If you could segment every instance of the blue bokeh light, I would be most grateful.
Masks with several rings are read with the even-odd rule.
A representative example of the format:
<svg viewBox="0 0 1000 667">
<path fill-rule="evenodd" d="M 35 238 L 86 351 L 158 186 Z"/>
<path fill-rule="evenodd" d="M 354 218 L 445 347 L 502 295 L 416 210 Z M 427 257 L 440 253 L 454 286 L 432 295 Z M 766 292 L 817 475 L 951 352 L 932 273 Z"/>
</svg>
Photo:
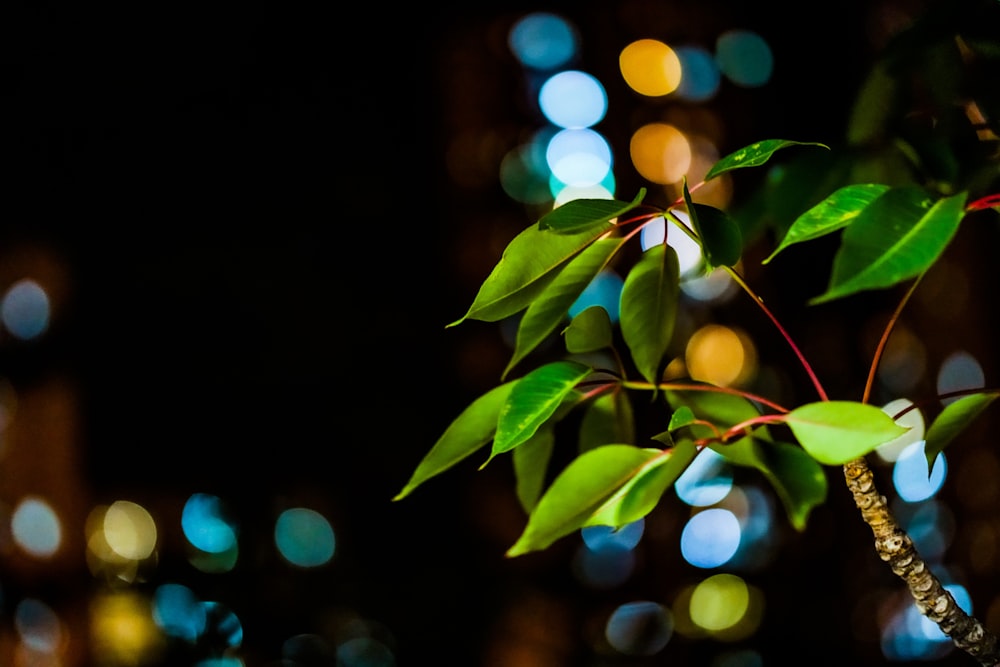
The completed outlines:
<svg viewBox="0 0 1000 667">
<path fill-rule="evenodd" d="M 552 75 L 541 87 L 538 97 L 538 105 L 543 114 L 550 122 L 559 127 L 573 129 L 589 128 L 598 123 L 606 116 L 608 99 L 605 89 L 598 79 L 584 71 L 568 70 Z"/>
<path fill-rule="evenodd" d="M 722 508 L 712 508 L 697 512 L 688 520 L 682 531 L 680 541 L 681 552 L 686 561 L 694 566 L 702 568 L 714 568 L 725 564 L 736 554 L 740 544 L 742 530 L 739 520 L 730 510 Z"/>
<path fill-rule="evenodd" d="M 577 55 L 579 47 L 579 38 L 575 26 L 564 18 L 555 13 L 540 11 L 526 14 L 514 24 L 508 34 L 508 46 L 515 57 L 525 67 L 542 70 L 551 70 L 571 62 Z"/>
<path fill-rule="evenodd" d="M 606 269 L 596 275 L 571 306 L 568 312 L 571 318 L 591 306 L 600 306 L 606 310 L 612 323 L 618 322 L 620 314 L 620 302 L 624 281 L 614 270 Z"/>
<path fill-rule="evenodd" d="M 921 440 L 905 447 L 893 465 L 892 478 L 895 489 L 900 498 L 908 502 L 919 502 L 932 497 L 940 490 L 947 473 L 947 466 L 945 457 L 943 453 L 938 453 L 928 475 L 928 467 L 925 452 L 925 441 Z"/>
<path fill-rule="evenodd" d="M 605 627 L 605 636 L 611 646 L 621 653 L 636 656 L 649 656 L 658 653 L 669 643 L 674 631 L 674 621 L 670 610 L 658 603 L 651 601 L 636 601 L 621 605 L 611 613 Z"/>
<path fill-rule="evenodd" d="M 328 520 L 315 510 L 304 508 L 291 508 L 281 513 L 275 524 L 274 539 L 279 553 L 291 564 L 304 568 L 321 566 L 329 562 L 334 554 L 336 541 L 334 532 Z"/>
<path fill-rule="evenodd" d="M 236 529 L 223 515 L 222 499 L 212 495 L 201 493 L 194 493 L 186 502 L 182 511 L 181 524 L 185 536 L 194 547 L 207 553 L 222 553 L 232 549 L 236 544 Z"/>
</svg>

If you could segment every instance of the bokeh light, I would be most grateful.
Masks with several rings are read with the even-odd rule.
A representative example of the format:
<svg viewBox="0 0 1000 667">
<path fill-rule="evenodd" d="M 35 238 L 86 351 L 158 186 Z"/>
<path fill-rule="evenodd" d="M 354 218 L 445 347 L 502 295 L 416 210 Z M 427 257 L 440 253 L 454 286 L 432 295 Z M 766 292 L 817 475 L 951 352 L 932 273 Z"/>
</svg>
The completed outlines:
<svg viewBox="0 0 1000 667">
<path fill-rule="evenodd" d="M 157 533 L 155 522 L 149 513 L 138 504 L 127 501 L 116 501 L 104 512 L 103 529 L 105 540 L 111 550 L 123 558 L 135 560 L 145 559 L 151 555 L 156 545 Z"/>
<path fill-rule="evenodd" d="M 334 531 L 328 520 L 317 511 L 307 508 L 291 508 L 282 512 L 276 521 L 274 533 L 275 544 L 279 552 L 288 562 L 299 567 L 307 568 L 320 566 L 329 562 L 333 557 L 336 543 Z"/>
<path fill-rule="evenodd" d="M 538 96 L 539 107 L 545 117 L 553 124 L 561 128 L 576 129 L 588 128 L 598 123 L 606 116 L 608 102 L 606 91 L 601 83 L 592 75 L 578 70 L 566 70 L 553 75 L 542 85 Z"/>
<path fill-rule="evenodd" d="M 92 601 L 90 610 L 91 634 L 97 659 L 94 664 L 119 665 L 137 665 L 146 664 L 159 655 L 164 646 L 164 637 L 153 620 L 150 602 L 147 597 L 134 590 L 118 590 L 96 596 Z"/>
<path fill-rule="evenodd" d="M 721 501 L 733 489 L 733 468 L 720 454 L 708 448 L 701 450 L 689 465 L 675 481 L 673 487 L 678 497 L 687 504 L 693 507 L 706 507 Z"/>
<path fill-rule="evenodd" d="M 756 32 L 742 29 L 733 29 L 725 32 L 719 36 L 716 42 L 715 57 L 720 72 L 735 84 L 744 87 L 758 87 L 764 85 L 771 79 L 774 63 L 772 52 L 766 40 Z"/>
<path fill-rule="evenodd" d="M 64 627 L 58 616 L 49 605 L 36 598 L 25 598 L 16 604 L 13 614 L 14 625 L 20 640 L 31 651 L 49 655 L 56 654 L 61 648 L 64 641 Z"/>
<path fill-rule="evenodd" d="M 660 97 L 671 93 L 679 86 L 682 76 L 681 61 L 671 47 L 661 41 L 653 39 L 639 39 L 627 45 L 619 54 L 619 66 L 623 79 L 630 88 L 639 94 L 652 97 Z"/>
<path fill-rule="evenodd" d="M 521 64 L 526 67 L 539 70 L 551 70 L 567 64 L 576 57 L 579 46 L 579 37 L 575 26 L 565 18 L 555 13 L 540 11 L 526 14 L 514 23 L 508 34 L 508 47 Z"/>
<path fill-rule="evenodd" d="M 659 603 L 651 601 L 636 601 L 621 605 L 611 613 L 605 628 L 605 636 L 610 645 L 622 654 L 633 656 L 648 656 L 657 654 L 668 644 L 673 634 L 674 625 L 671 611 Z"/>
<path fill-rule="evenodd" d="M 682 529 L 680 540 L 681 553 L 685 560 L 693 566 L 701 568 L 714 568 L 724 565 L 736 554 L 741 538 L 741 527 L 738 519 L 729 509 L 711 508 L 695 512 Z"/>
<path fill-rule="evenodd" d="M 669 245 L 674 248 L 678 256 L 679 274 L 682 279 L 689 278 L 701 271 L 704 263 L 704 256 L 700 245 L 689 235 L 677 227 L 677 223 L 672 220 L 669 224 L 664 217 L 660 216 L 651 220 L 645 224 L 640 233 L 640 244 L 644 252 L 654 245 L 662 244 L 665 236 Z M 691 229 L 690 217 L 686 212 L 674 210 L 670 214 L 681 222 L 686 228 Z"/>
<path fill-rule="evenodd" d="M 879 446 L 875 450 L 878 457 L 882 460 L 888 462 L 894 462 L 907 447 L 924 439 L 925 431 L 925 422 L 923 414 L 919 409 L 912 408 L 895 420 L 898 425 L 910 429 L 898 437 Z M 882 407 L 883 412 L 892 417 L 913 406 L 912 400 L 901 398 L 889 402 Z"/>
<path fill-rule="evenodd" d="M 750 339 L 739 329 L 718 324 L 707 324 L 694 332 L 688 341 L 685 352 L 685 359 L 691 378 L 725 387 L 740 385 L 749 380 L 757 371 L 757 357 L 756 348 Z"/>
<path fill-rule="evenodd" d="M 702 628 L 711 632 L 716 632 L 730 628 L 739 622 L 749 609 L 750 595 L 746 582 L 739 576 L 728 573 L 721 573 L 709 577 L 698 584 L 693 590 L 690 601 L 690 616 L 692 621 Z"/>
<path fill-rule="evenodd" d="M 167 635 L 193 643 L 204 633 L 207 621 L 205 609 L 191 589 L 186 586 L 175 583 L 163 583 L 155 589 L 152 599 L 152 617 L 157 626 Z"/>
<path fill-rule="evenodd" d="M 654 122 L 641 126 L 633 134 L 630 141 L 630 154 L 633 165 L 639 174 L 648 181 L 658 184 L 670 184 L 680 182 L 690 169 L 692 158 L 691 145 L 683 132 L 671 124 L 659 122 Z"/>
<path fill-rule="evenodd" d="M 53 556 L 61 546 L 63 538 L 63 530 L 62 525 L 54 509 L 42 498 L 30 496 L 22 499 L 15 508 L 11 517 L 11 535 L 15 543 L 30 555 L 41 558 L 47 558 Z"/>
<path fill-rule="evenodd" d="M 928 474 L 928 466 L 924 448 L 926 443 L 922 440 L 909 445 L 900 453 L 893 466 L 892 478 L 894 487 L 900 498 L 908 502 L 918 502 L 932 497 L 940 490 L 947 473 L 947 466 L 945 457 L 943 452 L 937 454 L 933 465 Z"/>
<path fill-rule="evenodd" d="M 956 351 L 948 355 L 941 365 L 937 377 L 936 383 L 938 394 L 943 395 L 951 392 L 980 389 L 985 386 L 985 377 L 983 369 L 974 356 L 965 351 Z M 960 397 L 942 399 L 942 404 L 947 404 L 956 400 Z"/>
<path fill-rule="evenodd" d="M 700 46 L 691 45 L 678 47 L 674 50 L 680 63 L 682 73 L 679 84 L 675 92 L 677 96 L 690 102 L 704 102 L 714 98 L 720 88 L 721 74 L 713 54 L 708 50 Z"/>
<path fill-rule="evenodd" d="M 500 183 L 506 194 L 514 200 L 523 204 L 532 205 L 544 204 L 552 200 L 550 185 L 552 174 L 545 157 L 545 148 L 539 146 L 536 141 L 513 148 L 504 155 L 501 161 L 499 173 Z"/>
<path fill-rule="evenodd" d="M 546 149 L 546 161 L 552 174 L 562 182 L 570 186 L 585 187 L 603 183 L 612 167 L 612 152 L 608 142 L 600 133 L 588 128 L 579 129 L 562 129 L 552 136 Z"/>
<path fill-rule="evenodd" d="M 188 498 L 182 511 L 181 524 L 185 537 L 196 548 L 207 553 L 220 553 L 231 549 L 236 543 L 236 532 L 234 527 L 224 515 L 223 504 L 219 497 L 203 493 L 195 493 Z"/>
<path fill-rule="evenodd" d="M 581 312 L 592 306 L 600 306 L 606 311 L 612 323 L 618 322 L 620 314 L 620 302 L 624 281 L 616 272 L 610 269 L 604 269 L 595 276 L 570 307 L 568 313 L 570 318 L 574 317 Z"/>
<path fill-rule="evenodd" d="M 20 339 L 33 339 L 47 330 L 51 316 L 49 298 L 46 292 L 35 280 L 23 279 L 16 282 L 7 289 L 0 301 L 0 317 L 5 328 L 14 336 Z"/>
</svg>

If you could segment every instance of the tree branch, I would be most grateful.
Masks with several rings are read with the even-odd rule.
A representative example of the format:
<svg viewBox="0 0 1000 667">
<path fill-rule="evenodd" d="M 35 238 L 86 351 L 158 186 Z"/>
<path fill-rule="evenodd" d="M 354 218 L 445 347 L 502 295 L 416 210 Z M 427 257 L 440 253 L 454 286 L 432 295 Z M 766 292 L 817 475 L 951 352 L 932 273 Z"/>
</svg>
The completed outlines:
<svg viewBox="0 0 1000 667">
<path fill-rule="evenodd" d="M 899 525 L 888 507 L 885 496 L 878 493 L 872 472 L 864 458 L 849 461 L 843 468 L 847 485 L 865 522 L 873 530 L 876 551 L 881 559 L 889 564 L 893 572 L 905 582 L 921 613 L 939 626 L 957 647 L 969 654 L 985 667 L 997 667 L 1000 663 L 1000 649 L 997 638 L 977 620 L 965 613 L 929 568 L 917 551 L 910 537 Z"/>
</svg>

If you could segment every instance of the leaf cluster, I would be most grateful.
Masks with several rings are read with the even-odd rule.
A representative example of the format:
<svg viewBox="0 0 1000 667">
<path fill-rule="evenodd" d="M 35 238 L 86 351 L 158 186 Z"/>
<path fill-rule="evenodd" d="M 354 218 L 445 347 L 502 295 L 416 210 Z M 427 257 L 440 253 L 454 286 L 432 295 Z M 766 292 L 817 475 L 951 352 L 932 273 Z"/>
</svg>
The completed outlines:
<svg viewBox="0 0 1000 667">
<path fill-rule="evenodd" d="M 430 479 L 491 444 L 483 465 L 510 454 L 517 481 L 517 496 L 528 517 L 524 531 L 508 552 L 510 557 L 538 550 L 582 527 L 600 525 L 619 528 L 648 514 L 703 449 L 712 449 L 733 464 L 757 470 L 771 484 L 794 528 L 804 530 L 810 511 L 826 499 L 827 482 L 823 466 L 837 466 L 862 456 L 907 432 L 892 416 L 862 401 L 830 401 L 820 389 L 821 400 L 790 409 L 739 390 L 686 379 L 663 380 L 679 309 L 680 278 L 677 254 L 667 241 L 672 233 L 688 234 L 701 248 L 704 272 L 724 270 L 750 291 L 735 268 L 745 253 L 741 226 L 723 210 L 695 201 L 692 193 L 705 182 L 737 169 L 762 166 L 778 151 L 793 147 L 828 148 L 820 143 L 773 139 L 751 144 L 720 159 L 696 187 L 683 182 L 683 197 L 666 209 L 644 203 L 645 189 L 630 201 L 589 199 L 573 200 L 549 212 L 512 239 L 465 314 L 448 327 L 470 320 L 493 322 L 518 317 L 514 351 L 498 386 L 474 400 L 449 426 L 421 461 L 395 500 L 402 499 Z M 861 182 L 842 186 L 797 217 L 764 263 L 794 246 L 839 232 L 840 243 L 825 291 L 810 302 L 818 304 L 919 279 L 943 254 L 970 209 L 966 191 L 947 194 L 919 186 Z M 985 392 L 962 398 L 943 412 L 927 434 L 929 463 L 996 395 Z M 571 318 L 568 313 L 591 281 L 614 261 L 625 273 L 617 325 L 600 306 L 590 307 Z M 563 470 L 551 471 L 556 426 L 570 414 L 579 415 L 578 453 Z M 665 430 L 646 437 L 637 436 L 633 401 L 643 393 L 664 411 Z M 565 355 L 541 364 L 515 379 L 507 379 L 542 343 L 556 334 L 563 340 Z M 623 251 L 645 226 L 662 219 L 671 223 L 663 242 L 629 257 Z M 593 353 L 605 351 L 618 367 L 598 367 Z M 626 349 L 616 347 L 615 325 Z"/>
</svg>

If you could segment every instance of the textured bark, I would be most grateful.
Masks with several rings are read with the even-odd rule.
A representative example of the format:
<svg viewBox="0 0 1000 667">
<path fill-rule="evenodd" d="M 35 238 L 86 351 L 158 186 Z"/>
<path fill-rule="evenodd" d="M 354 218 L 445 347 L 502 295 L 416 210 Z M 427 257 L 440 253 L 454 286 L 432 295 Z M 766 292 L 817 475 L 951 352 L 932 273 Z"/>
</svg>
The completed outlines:
<svg viewBox="0 0 1000 667">
<path fill-rule="evenodd" d="M 921 613 L 936 623 L 958 648 L 966 652 L 986 667 L 1000 667 L 1000 648 L 996 637 L 977 620 L 964 612 L 919 555 L 910 537 L 898 524 L 887 505 L 886 498 L 878 492 L 871 470 L 864 459 L 857 459 L 844 465 L 846 483 L 865 522 L 873 531 L 877 553 L 906 584 Z"/>
</svg>

